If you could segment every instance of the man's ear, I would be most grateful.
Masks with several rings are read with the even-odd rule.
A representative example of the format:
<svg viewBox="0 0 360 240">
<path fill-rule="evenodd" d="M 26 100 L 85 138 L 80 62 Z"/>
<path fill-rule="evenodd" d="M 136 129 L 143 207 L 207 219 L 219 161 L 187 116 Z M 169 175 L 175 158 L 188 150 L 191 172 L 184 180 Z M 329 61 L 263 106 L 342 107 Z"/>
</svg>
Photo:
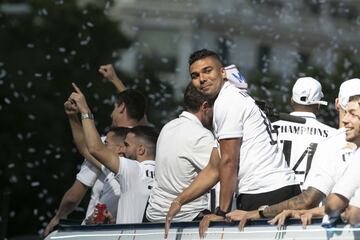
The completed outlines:
<svg viewBox="0 0 360 240">
<path fill-rule="evenodd" d="M 124 146 L 122 145 L 117 145 L 116 149 L 116 153 L 119 154 L 117 155 L 124 154 Z"/>
<path fill-rule="evenodd" d="M 339 98 L 336 98 L 335 101 L 335 109 L 339 112 L 340 111 L 340 107 Z"/>
<path fill-rule="evenodd" d="M 289 101 L 291 106 L 295 105 L 294 104 L 294 100 L 292 98 L 291 96 Z"/>
<path fill-rule="evenodd" d="M 120 113 L 123 113 L 126 109 L 125 103 L 121 103 L 120 106 L 119 104 L 117 108 Z"/>
<path fill-rule="evenodd" d="M 138 151 L 137 149 L 138 153 L 138 155 L 143 156 L 141 155 L 145 155 L 146 150 L 144 146 L 145 145 L 140 144 L 138 147 Z"/>
<path fill-rule="evenodd" d="M 225 68 L 224 67 L 221 67 L 221 70 L 220 68 L 222 79 L 226 80 L 225 79 L 227 78 Z"/>
<path fill-rule="evenodd" d="M 204 101 L 200 106 L 200 110 L 202 111 L 206 111 L 209 107 L 209 105 L 207 101 Z"/>
</svg>

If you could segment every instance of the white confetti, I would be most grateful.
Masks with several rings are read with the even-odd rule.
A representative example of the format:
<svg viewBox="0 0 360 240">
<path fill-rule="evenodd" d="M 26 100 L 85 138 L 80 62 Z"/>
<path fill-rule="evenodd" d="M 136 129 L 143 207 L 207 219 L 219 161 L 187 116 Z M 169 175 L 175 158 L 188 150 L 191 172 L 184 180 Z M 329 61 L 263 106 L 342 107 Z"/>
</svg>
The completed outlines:
<svg viewBox="0 0 360 240">
<path fill-rule="evenodd" d="M 14 175 L 12 175 L 9 180 L 10 183 L 17 183 L 18 181 L 17 177 Z"/>
<path fill-rule="evenodd" d="M 80 45 L 86 45 L 90 42 L 91 38 L 90 36 L 87 36 L 84 40 L 80 41 Z"/>
<path fill-rule="evenodd" d="M 37 182 L 31 182 L 31 186 L 34 187 L 40 186 L 40 182 L 36 181 Z"/>
<path fill-rule="evenodd" d="M 24 138 L 22 134 L 20 133 L 17 134 L 18 139 L 23 140 Z"/>
<path fill-rule="evenodd" d="M 34 168 L 34 164 L 29 162 L 27 162 L 26 165 L 26 167 L 30 168 Z"/>
<path fill-rule="evenodd" d="M 5 69 L 1 69 L 0 72 L 0 79 L 5 77 L 7 74 L 7 73 Z"/>
<path fill-rule="evenodd" d="M 26 150 L 30 153 L 35 153 L 36 151 L 36 149 L 34 148 L 29 148 Z"/>
<path fill-rule="evenodd" d="M 90 22 L 88 22 L 85 24 L 89 27 L 94 27 L 94 24 Z"/>
<path fill-rule="evenodd" d="M 11 102 L 9 98 L 5 97 L 4 100 L 4 101 L 6 104 L 10 104 Z"/>
<path fill-rule="evenodd" d="M 90 82 L 86 85 L 86 88 L 89 88 L 93 86 L 93 84 L 94 83 Z"/>
</svg>

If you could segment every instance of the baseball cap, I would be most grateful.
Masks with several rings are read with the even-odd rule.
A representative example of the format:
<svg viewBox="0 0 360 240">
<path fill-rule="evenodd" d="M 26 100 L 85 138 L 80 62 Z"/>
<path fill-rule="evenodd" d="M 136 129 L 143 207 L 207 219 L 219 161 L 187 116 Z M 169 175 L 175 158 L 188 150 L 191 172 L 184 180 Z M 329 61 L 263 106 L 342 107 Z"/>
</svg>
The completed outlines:
<svg viewBox="0 0 360 240">
<path fill-rule="evenodd" d="M 247 89 L 248 87 L 248 85 L 244 77 L 240 72 L 236 66 L 232 64 L 224 68 L 225 70 L 227 80 L 238 88 L 243 89 Z"/>
<path fill-rule="evenodd" d="M 360 80 L 359 78 L 355 78 L 343 82 L 340 87 L 338 97 L 340 106 L 344 109 L 345 109 L 350 97 L 352 96 L 359 95 L 360 95 Z"/>
<path fill-rule="evenodd" d="M 327 105 L 327 101 L 321 101 L 321 99 L 324 95 L 323 96 L 322 88 L 320 82 L 315 79 L 311 77 L 304 77 L 297 79 L 297 80 L 293 87 L 292 92 L 292 100 L 297 103 L 303 105 L 309 105 L 316 104 Z"/>
</svg>

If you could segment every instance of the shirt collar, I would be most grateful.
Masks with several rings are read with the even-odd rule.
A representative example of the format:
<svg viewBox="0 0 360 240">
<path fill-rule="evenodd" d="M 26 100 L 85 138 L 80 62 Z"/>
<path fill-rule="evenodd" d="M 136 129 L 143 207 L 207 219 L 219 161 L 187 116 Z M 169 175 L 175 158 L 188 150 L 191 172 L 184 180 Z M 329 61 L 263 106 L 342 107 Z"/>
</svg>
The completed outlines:
<svg viewBox="0 0 360 240">
<path fill-rule="evenodd" d="M 233 84 L 231 84 L 227 81 L 226 80 L 221 88 L 219 93 L 218 96 L 221 95 L 225 88 L 227 88 L 231 86 Z"/>
<path fill-rule="evenodd" d="M 307 118 L 311 118 L 316 119 L 316 115 L 313 113 L 309 112 L 305 112 L 295 111 L 296 112 L 291 112 L 290 115 L 300 117 Z"/>
<path fill-rule="evenodd" d="M 155 164 L 155 160 L 145 160 L 139 163 L 142 164 L 147 165 L 150 164 Z"/>
<path fill-rule="evenodd" d="M 199 124 L 202 126 L 202 124 L 198 118 L 193 114 L 187 111 L 183 111 L 179 116 L 179 118 L 186 118 Z"/>
</svg>

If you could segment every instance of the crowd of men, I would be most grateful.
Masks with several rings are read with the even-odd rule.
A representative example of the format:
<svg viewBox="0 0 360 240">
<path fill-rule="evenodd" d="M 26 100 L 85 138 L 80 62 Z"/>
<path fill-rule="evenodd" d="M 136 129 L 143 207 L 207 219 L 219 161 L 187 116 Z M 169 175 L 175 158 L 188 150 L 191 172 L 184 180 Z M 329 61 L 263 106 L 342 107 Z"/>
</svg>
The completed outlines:
<svg viewBox="0 0 360 240">
<path fill-rule="evenodd" d="M 100 66 L 99 72 L 113 84 L 119 92 L 111 115 L 112 125 L 105 137 L 101 137 L 96 128 L 93 115 L 84 95 L 74 83 L 74 90 L 64 104 L 65 112 L 68 117 L 75 145 L 85 159 L 73 185 L 63 196 L 59 208 L 45 230 L 44 235 L 49 234 L 62 218 L 66 218 L 81 201 L 88 189 L 91 189 L 91 197 L 83 224 L 165 222 L 165 238 L 172 221 L 200 221 L 200 236 L 203 237 L 211 221 L 239 221 L 239 227 L 243 229 L 248 219 L 272 218 L 269 223 L 282 225 L 287 217 L 300 217 L 304 225 L 309 224 L 313 216 L 327 216 L 326 220 L 331 221 L 341 216 L 353 225 L 360 224 L 360 175 L 357 170 L 360 163 L 360 79 L 355 78 L 342 82 L 335 104 L 339 115 L 339 129 L 334 129 L 317 120 L 316 116 L 322 104 L 326 106 L 320 82 L 310 77 L 298 78 L 292 89 L 291 105 L 294 111 L 289 114 L 301 122 L 279 120 L 272 123 L 261 107 L 247 92 L 247 83 L 233 64 L 226 68 L 218 55 L 212 51 L 204 49 L 193 52 L 189 58 L 189 74 L 191 79 L 184 93 L 184 111 L 161 129 L 160 133 L 146 121 L 146 99 L 140 92 L 125 88 L 111 65 Z M 103 219 L 99 223 L 99 203 L 107 205 Z"/>
</svg>

